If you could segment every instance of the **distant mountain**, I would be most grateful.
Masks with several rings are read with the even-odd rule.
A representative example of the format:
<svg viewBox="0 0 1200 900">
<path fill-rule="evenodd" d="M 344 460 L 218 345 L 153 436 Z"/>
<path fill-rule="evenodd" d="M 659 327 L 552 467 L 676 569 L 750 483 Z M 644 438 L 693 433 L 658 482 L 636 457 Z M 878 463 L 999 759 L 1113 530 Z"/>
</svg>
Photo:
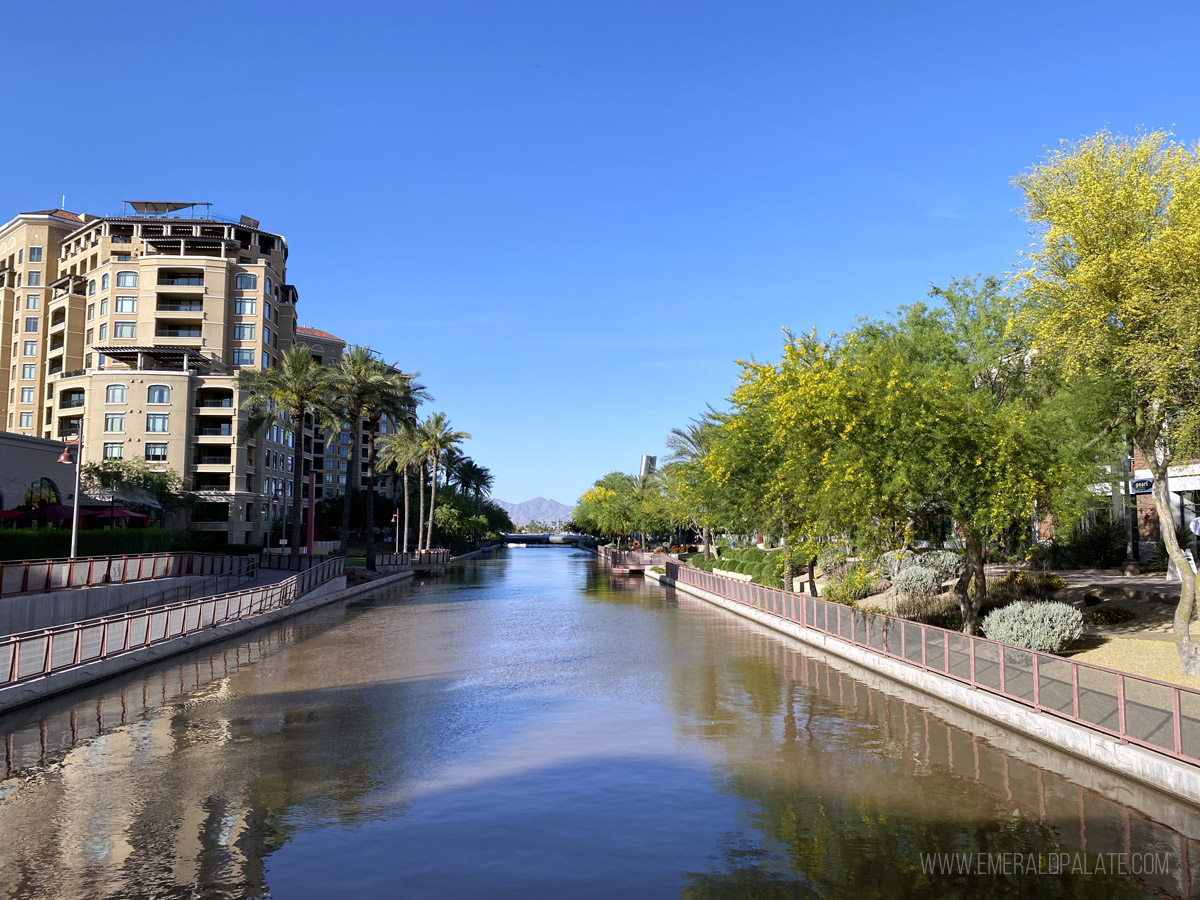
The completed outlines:
<svg viewBox="0 0 1200 900">
<path fill-rule="evenodd" d="M 519 527 L 534 521 L 549 523 L 570 521 L 574 507 L 570 507 L 553 500 L 548 500 L 540 496 L 523 502 L 514 504 L 501 500 L 494 500 L 498 505 L 508 512 L 515 525 Z"/>
</svg>

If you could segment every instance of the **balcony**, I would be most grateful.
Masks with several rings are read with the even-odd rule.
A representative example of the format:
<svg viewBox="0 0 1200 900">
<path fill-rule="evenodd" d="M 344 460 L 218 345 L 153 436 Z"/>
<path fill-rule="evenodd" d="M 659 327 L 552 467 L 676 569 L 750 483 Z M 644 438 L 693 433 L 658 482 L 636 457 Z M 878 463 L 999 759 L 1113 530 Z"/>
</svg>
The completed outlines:
<svg viewBox="0 0 1200 900">
<path fill-rule="evenodd" d="M 196 298 L 167 298 L 159 297 L 156 304 L 156 311 L 160 313 L 203 313 L 203 300 Z"/>
<path fill-rule="evenodd" d="M 202 327 L 198 324 L 177 324 L 157 322 L 155 332 L 155 338 L 167 338 L 198 339 L 202 338 Z"/>
<path fill-rule="evenodd" d="M 213 389 L 204 389 L 197 391 L 195 406 L 200 409 L 233 409 L 233 398 L 232 391 Z"/>
<path fill-rule="evenodd" d="M 157 282 L 158 287 L 203 287 L 204 283 L 204 278 L 203 273 L 172 273 L 159 271 Z"/>
<path fill-rule="evenodd" d="M 200 472 L 194 475 L 192 481 L 194 490 L 202 492 L 208 491 L 225 492 L 230 491 L 230 476 L 226 473 Z"/>
<path fill-rule="evenodd" d="M 59 408 L 63 410 L 79 408 L 85 406 L 85 395 L 83 391 L 64 392 L 60 397 Z"/>
<path fill-rule="evenodd" d="M 200 524 L 229 522 L 229 504 L 217 502 L 200 502 L 192 509 L 191 522 Z"/>
<path fill-rule="evenodd" d="M 214 419 L 198 419 L 196 425 L 194 434 L 198 437 L 223 437 L 227 438 L 233 436 L 233 427 L 230 420 Z"/>
<path fill-rule="evenodd" d="M 232 451 L 230 447 L 226 446 L 223 453 L 220 448 L 207 448 L 204 450 L 197 449 L 193 456 L 193 465 L 198 466 L 223 466 L 228 467 L 232 461 Z"/>
</svg>

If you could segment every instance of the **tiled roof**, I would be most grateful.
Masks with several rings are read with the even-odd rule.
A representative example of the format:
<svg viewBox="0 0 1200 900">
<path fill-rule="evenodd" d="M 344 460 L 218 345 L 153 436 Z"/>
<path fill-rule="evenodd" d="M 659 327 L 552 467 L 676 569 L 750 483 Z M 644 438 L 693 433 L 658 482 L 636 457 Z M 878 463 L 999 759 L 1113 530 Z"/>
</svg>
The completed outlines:
<svg viewBox="0 0 1200 900">
<path fill-rule="evenodd" d="M 305 326 L 296 326 L 296 334 L 305 336 L 337 341 L 345 344 L 345 341 L 335 335 L 323 330 Z"/>
<path fill-rule="evenodd" d="M 77 223 L 82 223 L 82 218 L 77 214 L 69 211 L 58 209 L 50 209 L 48 210 L 41 210 L 24 213 L 22 215 L 41 215 L 52 216 L 67 221 Z"/>
</svg>

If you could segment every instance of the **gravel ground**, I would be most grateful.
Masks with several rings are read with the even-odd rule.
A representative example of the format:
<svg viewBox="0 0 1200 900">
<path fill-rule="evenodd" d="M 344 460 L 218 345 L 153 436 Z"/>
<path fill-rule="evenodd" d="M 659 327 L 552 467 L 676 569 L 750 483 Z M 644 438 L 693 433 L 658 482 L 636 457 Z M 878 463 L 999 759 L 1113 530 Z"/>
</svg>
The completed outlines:
<svg viewBox="0 0 1200 900">
<path fill-rule="evenodd" d="M 1176 644 L 1173 640 L 1160 640 L 1098 636 L 1088 636 L 1080 643 L 1087 648 L 1061 654 L 1069 658 L 1200 690 L 1200 676 L 1189 677 L 1182 674 Z"/>
</svg>

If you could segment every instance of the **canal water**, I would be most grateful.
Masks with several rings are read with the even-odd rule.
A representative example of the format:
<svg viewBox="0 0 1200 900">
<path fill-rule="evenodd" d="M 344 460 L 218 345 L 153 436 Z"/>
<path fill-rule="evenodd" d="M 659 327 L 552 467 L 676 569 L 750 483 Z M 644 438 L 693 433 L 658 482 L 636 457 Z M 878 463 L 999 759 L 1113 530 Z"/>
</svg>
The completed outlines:
<svg viewBox="0 0 1200 900">
<path fill-rule="evenodd" d="M 561 898 L 1188 897 L 1200 878 L 1196 811 L 865 673 L 716 608 L 637 579 L 613 577 L 580 550 L 530 548 L 462 564 L 446 577 L 338 604 L 0 719 L 5 745 L 0 795 L 0 896 L 74 898 L 276 897 Z"/>
</svg>

